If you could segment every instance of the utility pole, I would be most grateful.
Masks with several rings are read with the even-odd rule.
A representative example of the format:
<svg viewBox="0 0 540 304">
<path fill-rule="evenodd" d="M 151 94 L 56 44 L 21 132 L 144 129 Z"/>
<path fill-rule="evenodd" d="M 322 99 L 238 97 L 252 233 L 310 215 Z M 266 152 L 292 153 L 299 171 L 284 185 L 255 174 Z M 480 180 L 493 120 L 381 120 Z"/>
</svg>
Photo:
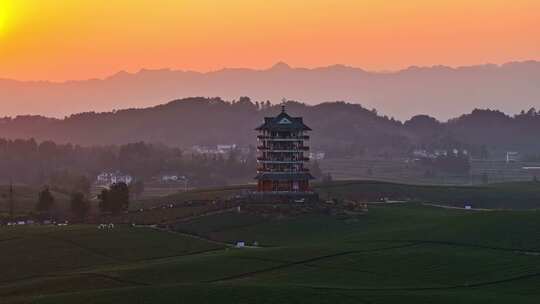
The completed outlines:
<svg viewBox="0 0 540 304">
<path fill-rule="evenodd" d="M 13 184 L 11 179 L 10 178 L 9 196 L 9 208 L 10 220 L 13 221 L 14 217 L 14 207 L 13 190 Z"/>
</svg>

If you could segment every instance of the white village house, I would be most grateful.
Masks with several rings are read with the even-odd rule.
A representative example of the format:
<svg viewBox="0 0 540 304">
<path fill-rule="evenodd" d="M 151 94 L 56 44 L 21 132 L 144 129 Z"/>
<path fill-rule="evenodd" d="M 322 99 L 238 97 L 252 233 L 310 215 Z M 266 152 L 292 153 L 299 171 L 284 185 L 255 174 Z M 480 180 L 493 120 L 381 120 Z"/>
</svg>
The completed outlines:
<svg viewBox="0 0 540 304">
<path fill-rule="evenodd" d="M 215 146 L 204 146 L 196 145 L 192 147 L 193 151 L 199 154 L 227 154 L 231 152 L 236 149 L 237 149 L 237 145 L 235 144 L 219 144 Z"/>
<path fill-rule="evenodd" d="M 133 180 L 132 176 L 128 174 L 122 174 L 121 172 L 117 171 L 115 172 L 103 172 L 99 174 L 96 178 L 96 184 L 101 185 L 106 185 L 108 186 L 117 183 L 123 182 L 129 185 Z"/>
<path fill-rule="evenodd" d="M 177 174 L 171 173 L 167 173 L 165 174 L 161 174 L 159 177 L 159 181 L 163 183 L 167 183 L 182 182 L 186 181 L 187 179 L 185 176 Z"/>
</svg>

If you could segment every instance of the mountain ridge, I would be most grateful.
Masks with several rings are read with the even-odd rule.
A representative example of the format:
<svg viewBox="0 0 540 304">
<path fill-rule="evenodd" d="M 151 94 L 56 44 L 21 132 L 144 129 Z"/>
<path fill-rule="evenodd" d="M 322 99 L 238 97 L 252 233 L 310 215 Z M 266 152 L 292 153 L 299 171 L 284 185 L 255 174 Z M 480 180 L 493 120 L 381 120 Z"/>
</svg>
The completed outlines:
<svg viewBox="0 0 540 304">
<path fill-rule="evenodd" d="M 358 67 L 342 64 L 336 64 L 314 67 L 294 67 L 283 61 L 279 61 L 268 68 L 261 69 L 245 67 L 227 67 L 219 69 L 206 71 L 199 71 L 187 69 L 159 68 L 142 68 L 135 72 L 131 72 L 124 70 L 119 71 L 104 77 L 92 77 L 88 78 L 59 81 L 43 80 L 22 80 L 6 77 L 0 77 L 0 82 L 3 81 L 21 83 L 36 83 L 61 84 L 94 81 L 101 81 L 116 78 L 119 76 L 135 76 L 138 74 L 157 72 L 188 73 L 202 75 L 219 73 L 225 71 L 243 71 L 262 72 L 279 69 L 285 69 L 303 71 L 323 70 L 336 69 L 351 70 L 373 74 L 385 75 L 392 74 L 399 74 L 405 72 L 424 70 L 446 70 L 451 71 L 468 70 L 497 69 L 528 64 L 536 65 L 540 66 L 540 60 L 523 60 L 519 61 L 511 61 L 499 64 L 491 63 L 468 65 L 453 66 L 445 65 L 430 65 L 423 66 L 411 65 L 405 68 L 393 70 L 368 70 Z"/>
<path fill-rule="evenodd" d="M 373 108 L 404 120 L 420 113 L 428 114 L 442 121 L 477 108 L 495 108 L 513 114 L 536 105 L 540 99 L 540 62 L 532 60 L 506 63 L 500 65 L 490 64 L 455 67 L 442 66 L 420 67 L 412 66 L 406 69 L 392 72 L 373 72 L 345 65 L 336 65 L 314 68 L 297 68 L 281 62 L 267 69 L 228 68 L 207 72 L 165 69 L 143 69 L 134 73 L 121 71 L 105 78 L 60 82 L 36 81 L 23 81 L 0 79 L 0 100 L 6 101 L 0 105 L 0 113 L 9 116 L 21 114 L 38 114 L 47 116 L 60 117 L 80 112 L 97 111 L 110 111 L 116 109 L 157 105 L 170 100 L 193 96 L 220 97 L 231 101 L 245 95 L 259 101 L 270 100 L 275 103 L 284 98 L 303 101 L 311 105 L 329 101 L 346 100 Z"/>
</svg>

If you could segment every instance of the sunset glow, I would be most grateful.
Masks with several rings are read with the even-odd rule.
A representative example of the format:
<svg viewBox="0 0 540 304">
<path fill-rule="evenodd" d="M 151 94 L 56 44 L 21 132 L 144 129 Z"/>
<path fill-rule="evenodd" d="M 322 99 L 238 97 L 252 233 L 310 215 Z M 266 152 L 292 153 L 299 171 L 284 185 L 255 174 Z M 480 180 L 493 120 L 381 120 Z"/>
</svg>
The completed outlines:
<svg viewBox="0 0 540 304">
<path fill-rule="evenodd" d="M 501 63 L 514 60 L 540 59 L 540 0 L 504 0 L 406 0 L 400 1 L 356 0 L 331 1 L 327 0 L 292 1 L 238 0 L 221 1 L 213 0 L 102 0 L 84 1 L 62 0 L 0 0 L 0 77 L 22 79 L 68 80 L 107 76 L 121 70 L 136 71 L 142 68 L 167 68 L 206 71 L 229 67 L 267 68 L 279 60 L 294 66 L 312 67 L 335 64 L 346 64 L 372 70 L 394 70 L 413 65 L 443 64 L 452 66 L 485 63 Z"/>
</svg>

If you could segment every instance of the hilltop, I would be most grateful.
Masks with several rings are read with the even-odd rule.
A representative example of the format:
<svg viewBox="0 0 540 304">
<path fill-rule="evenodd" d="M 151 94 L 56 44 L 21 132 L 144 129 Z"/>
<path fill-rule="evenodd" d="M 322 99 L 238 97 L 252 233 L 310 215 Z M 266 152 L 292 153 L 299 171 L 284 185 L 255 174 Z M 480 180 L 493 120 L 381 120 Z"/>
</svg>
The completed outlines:
<svg viewBox="0 0 540 304">
<path fill-rule="evenodd" d="M 402 122 L 357 104 L 341 102 L 334 102 L 311 105 L 290 101 L 285 104 L 292 115 L 303 116 L 306 123 L 314 130 L 311 145 L 314 149 L 326 151 L 328 156 L 337 157 L 366 154 L 379 155 L 403 155 L 416 148 L 437 149 L 467 149 L 478 157 L 483 149 L 503 151 L 513 150 L 534 154 L 540 146 L 536 136 L 540 131 L 540 114 L 533 108 L 512 117 L 498 110 L 478 109 L 445 122 L 426 115 L 418 115 L 409 120 Z M 71 115 L 62 119 L 39 116 L 22 116 L 1 119 L 0 137 L 15 139 L 34 138 L 39 141 L 50 140 L 59 143 L 68 143 L 80 145 L 115 145 L 141 141 L 190 148 L 194 145 L 236 144 L 242 146 L 256 145 L 254 128 L 267 116 L 273 116 L 280 111 L 279 106 L 253 101 L 245 96 L 236 101 L 228 102 L 220 98 L 193 97 L 174 101 L 161 105 L 146 108 L 121 110 L 109 112 L 88 112 Z"/>
</svg>

